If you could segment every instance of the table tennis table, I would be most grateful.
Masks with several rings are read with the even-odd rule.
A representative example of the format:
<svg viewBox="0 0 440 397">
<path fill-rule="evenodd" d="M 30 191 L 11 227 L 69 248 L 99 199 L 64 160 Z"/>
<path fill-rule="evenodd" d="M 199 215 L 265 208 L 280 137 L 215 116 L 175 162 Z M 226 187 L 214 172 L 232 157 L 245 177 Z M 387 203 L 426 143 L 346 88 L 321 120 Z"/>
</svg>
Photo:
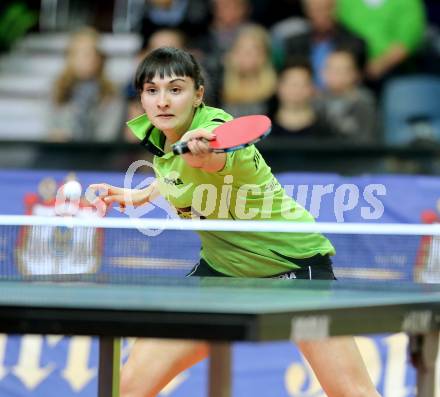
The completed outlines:
<svg viewBox="0 0 440 397">
<path fill-rule="evenodd" d="M 98 383 L 98 397 L 117 397 L 119 358 L 118 342 L 120 337 L 152 337 L 202 339 L 212 342 L 212 355 L 210 363 L 209 397 L 229 397 L 231 392 L 229 343 L 236 341 L 261 341 L 310 339 L 344 335 L 403 332 L 411 334 L 436 334 L 440 328 L 440 286 L 397 282 L 323 281 L 215 278 L 150 278 L 131 280 L 111 279 L 107 277 L 70 280 L 55 278 L 0 280 L 0 332 L 75 335 L 92 335 L 100 337 L 100 353 Z"/>
</svg>

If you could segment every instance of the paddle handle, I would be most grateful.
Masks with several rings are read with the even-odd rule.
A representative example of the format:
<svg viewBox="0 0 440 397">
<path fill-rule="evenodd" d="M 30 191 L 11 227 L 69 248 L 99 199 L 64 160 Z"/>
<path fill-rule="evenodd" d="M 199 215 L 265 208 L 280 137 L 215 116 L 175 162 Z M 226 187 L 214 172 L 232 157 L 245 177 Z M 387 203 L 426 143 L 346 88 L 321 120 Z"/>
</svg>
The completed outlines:
<svg viewBox="0 0 440 397">
<path fill-rule="evenodd" d="M 173 153 L 177 155 L 185 154 L 190 152 L 190 150 L 188 147 L 188 142 L 176 142 L 172 147 Z M 209 141 L 202 138 L 200 139 L 207 141 L 205 142 L 209 142 Z"/>
<path fill-rule="evenodd" d="M 176 142 L 178 143 L 174 144 L 172 149 L 174 154 L 179 155 L 190 152 L 190 150 L 188 147 L 187 142 Z"/>
</svg>

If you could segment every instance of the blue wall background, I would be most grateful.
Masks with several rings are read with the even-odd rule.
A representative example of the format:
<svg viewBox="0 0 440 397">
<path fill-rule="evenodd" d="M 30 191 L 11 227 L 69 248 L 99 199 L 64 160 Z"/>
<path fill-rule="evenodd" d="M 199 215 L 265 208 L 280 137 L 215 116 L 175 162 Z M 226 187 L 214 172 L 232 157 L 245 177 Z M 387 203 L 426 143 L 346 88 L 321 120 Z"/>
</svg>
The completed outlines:
<svg viewBox="0 0 440 397">
<path fill-rule="evenodd" d="M 294 196 L 316 215 L 319 221 L 336 222 L 390 222 L 419 223 L 424 212 L 429 211 L 437 216 L 437 205 L 440 189 L 440 178 L 423 176 L 405 176 L 387 175 L 348 177 L 331 174 L 286 173 L 278 175 L 281 185 L 290 186 Z M 0 336 L 0 396 L 9 397 L 91 397 L 96 395 L 97 341 L 86 337 L 38 336 L 4 336 Z M 324 396 L 319 386 L 294 346 L 287 342 L 256 344 L 235 344 L 234 349 L 234 395 L 264 397 L 275 396 Z M 414 373 L 406 355 L 407 336 L 398 334 L 359 338 L 359 342 L 380 392 L 386 397 L 414 397 Z M 411 279 L 419 238 L 394 243 L 393 252 L 388 244 L 379 245 L 382 241 L 366 236 L 354 240 L 352 236 L 342 236 L 333 240 L 339 252 L 334 261 L 340 272 L 360 266 L 379 272 L 384 269 L 393 270 L 400 279 Z M 37 193 L 42 179 L 51 178 L 60 184 L 67 175 L 68 171 L 0 171 L 0 206 L 2 214 L 24 214 L 26 210 L 24 202 L 25 198 Z M 206 363 L 202 363 L 183 374 L 161 395 L 174 397 L 193 396 L 203 396 L 206 383 Z M 106 182 L 115 185 L 123 185 L 124 173 L 93 173 L 77 172 L 76 177 L 84 186 L 98 182 Z M 12 261 L 16 235 L 11 235 L 0 242 L 0 266 L 3 271 L 18 271 Z M 163 205 L 149 207 L 145 216 L 162 217 L 167 215 Z M 108 248 L 104 248 L 104 257 L 122 256 L 113 245 L 109 234 Z M 190 263 L 193 257 L 197 256 L 197 241 L 196 239 L 182 258 Z M 383 206 L 383 213 L 374 219 L 365 219 L 365 214 L 379 214 L 378 200 Z M 138 183 L 152 176 L 146 174 L 137 174 L 133 182 Z M 105 264 L 99 271 L 114 271 L 118 269 Z M 328 192 L 319 201 L 317 193 L 323 190 Z M 124 216 L 115 210 L 111 210 L 110 216 Z M 175 274 L 183 274 L 185 269 L 175 270 Z M 166 241 L 158 245 L 166 247 Z M 166 255 L 166 249 L 159 254 Z"/>
</svg>

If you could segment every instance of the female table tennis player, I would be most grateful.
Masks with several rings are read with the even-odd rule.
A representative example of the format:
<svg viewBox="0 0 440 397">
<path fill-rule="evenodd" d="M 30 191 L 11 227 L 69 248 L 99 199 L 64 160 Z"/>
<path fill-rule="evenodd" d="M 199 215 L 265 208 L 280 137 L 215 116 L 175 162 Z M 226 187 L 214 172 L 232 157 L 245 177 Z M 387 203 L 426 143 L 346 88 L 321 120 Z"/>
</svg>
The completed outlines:
<svg viewBox="0 0 440 397">
<path fill-rule="evenodd" d="M 203 102 L 204 84 L 199 65 L 188 52 L 171 48 L 160 48 L 147 55 L 137 69 L 135 82 L 145 114 L 127 123 L 132 131 L 153 152 L 156 180 L 149 187 L 139 190 L 128 190 L 104 184 L 95 184 L 90 187 L 101 192 L 101 198 L 106 204 L 117 203 L 122 207 L 129 203 L 137 206 L 147 203 L 159 193 L 166 197 L 182 217 L 194 216 L 191 210 L 195 201 L 203 198 L 197 197 L 197 187 L 202 184 L 214 186 L 219 194 L 226 191 L 230 199 L 216 197 L 217 203 L 206 203 L 215 210 L 203 215 L 210 219 L 258 219 L 282 220 L 291 219 L 301 222 L 313 222 L 313 217 L 286 194 L 253 144 L 238 151 L 226 153 L 213 153 L 208 142 L 214 139 L 213 128 L 233 118 L 222 110 L 206 106 Z M 315 233 L 246 233 L 200 232 L 202 246 L 201 259 L 189 275 L 196 276 L 269 277 L 319 279 L 335 279 L 329 256 L 334 254 L 334 248 L 323 235 Z M 209 344 L 194 341 L 138 339 L 135 343 L 121 374 L 121 397 L 155 397 L 167 383 L 180 372 L 209 355 Z M 298 343 L 299 348 L 309 362 L 328 396 L 333 397 L 379 396 L 368 374 L 353 338 L 347 337 L 329 340 Z M 186 142 L 190 152 L 182 155 L 172 153 L 172 145 L 179 141 Z M 181 194 L 175 194 L 175 183 L 184 188 Z M 244 185 L 253 186 L 243 190 Z"/>
</svg>

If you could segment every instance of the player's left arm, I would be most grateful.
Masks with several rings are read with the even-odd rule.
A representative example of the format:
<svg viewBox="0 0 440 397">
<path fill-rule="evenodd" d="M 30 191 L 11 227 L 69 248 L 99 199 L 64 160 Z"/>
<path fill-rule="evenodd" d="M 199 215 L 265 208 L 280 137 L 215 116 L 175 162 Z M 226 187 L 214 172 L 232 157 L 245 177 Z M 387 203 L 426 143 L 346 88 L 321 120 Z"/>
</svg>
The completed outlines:
<svg viewBox="0 0 440 397">
<path fill-rule="evenodd" d="M 223 169 L 226 163 L 226 153 L 216 153 L 211 150 L 209 146 L 209 141 L 215 138 L 215 135 L 211 132 L 204 129 L 198 129 L 189 131 L 182 136 L 181 141 L 187 142 L 190 152 L 181 155 L 184 160 L 190 167 L 199 168 L 206 172 L 213 173 L 217 172 Z"/>
</svg>

